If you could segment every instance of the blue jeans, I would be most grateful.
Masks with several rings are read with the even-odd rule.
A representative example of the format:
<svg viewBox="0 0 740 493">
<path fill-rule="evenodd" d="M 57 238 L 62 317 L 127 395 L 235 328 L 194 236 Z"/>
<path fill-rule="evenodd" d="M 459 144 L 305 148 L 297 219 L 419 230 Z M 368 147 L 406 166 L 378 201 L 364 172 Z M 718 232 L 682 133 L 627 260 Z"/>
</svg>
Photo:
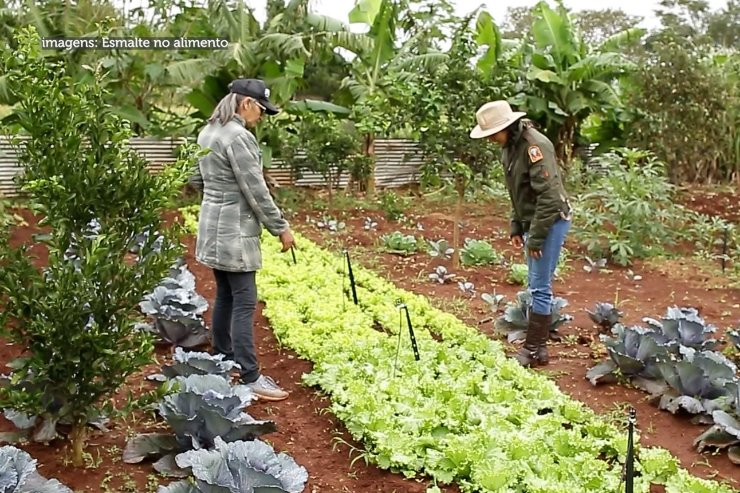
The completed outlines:
<svg viewBox="0 0 740 493">
<path fill-rule="evenodd" d="M 546 315 L 551 314 L 552 301 L 553 297 L 552 282 L 564 242 L 571 225 L 571 220 L 558 219 L 551 227 L 544 242 L 541 259 L 535 259 L 527 254 L 528 276 L 528 289 L 532 296 L 533 302 L 532 311 L 537 314 Z M 525 242 L 529 236 L 525 235 Z"/>
</svg>

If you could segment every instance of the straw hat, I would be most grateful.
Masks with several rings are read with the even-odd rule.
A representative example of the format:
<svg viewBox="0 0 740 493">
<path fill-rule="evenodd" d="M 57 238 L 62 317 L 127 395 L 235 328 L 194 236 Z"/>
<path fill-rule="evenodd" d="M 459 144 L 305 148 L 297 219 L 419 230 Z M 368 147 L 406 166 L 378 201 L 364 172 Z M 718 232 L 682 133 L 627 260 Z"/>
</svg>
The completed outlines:
<svg viewBox="0 0 740 493">
<path fill-rule="evenodd" d="M 504 129 L 527 114 L 523 112 L 513 112 L 508 102 L 501 100 L 487 103 L 480 107 L 476 113 L 476 117 L 478 124 L 470 133 L 470 138 L 477 139 L 492 135 Z"/>
</svg>

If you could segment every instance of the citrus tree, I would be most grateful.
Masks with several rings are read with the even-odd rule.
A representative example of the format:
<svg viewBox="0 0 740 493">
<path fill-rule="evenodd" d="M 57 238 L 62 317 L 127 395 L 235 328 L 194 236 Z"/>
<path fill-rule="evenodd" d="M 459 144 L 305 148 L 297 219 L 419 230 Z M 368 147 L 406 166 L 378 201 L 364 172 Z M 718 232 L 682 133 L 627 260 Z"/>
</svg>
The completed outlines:
<svg viewBox="0 0 740 493">
<path fill-rule="evenodd" d="M 328 215 L 332 213 L 333 190 L 339 185 L 339 180 L 344 173 L 352 171 L 354 167 L 362 164 L 361 142 L 351 120 L 341 119 L 331 112 L 303 110 L 298 113 L 296 121 L 291 126 L 289 134 L 291 136 L 284 144 L 283 157 L 298 177 L 305 172 L 312 172 L 321 175 L 326 184 L 328 196 Z"/>
<path fill-rule="evenodd" d="M 476 123 L 475 112 L 485 102 L 506 97 L 508 90 L 512 89 L 514 79 L 506 67 L 497 65 L 495 52 L 500 49 L 500 41 L 497 30 L 489 14 L 483 10 L 478 16 L 475 29 L 470 29 L 471 18 L 464 19 L 454 34 L 451 47 L 447 54 L 447 61 L 434 76 L 426 76 L 414 85 L 408 106 L 414 127 L 418 129 L 418 139 L 424 153 L 423 181 L 428 185 L 439 185 L 446 180 L 454 186 L 457 196 L 453 230 L 453 263 L 459 266 L 460 228 L 466 191 L 474 180 L 489 175 L 498 161 L 494 146 L 483 140 L 470 140 L 469 133 Z M 477 66 L 471 62 L 482 46 L 487 47 Z"/>
<path fill-rule="evenodd" d="M 100 72 L 93 73 L 89 83 L 79 83 L 66 72 L 64 63 L 47 61 L 40 51 L 40 39 L 35 29 L 20 30 L 18 48 L 2 60 L 11 91 L 18 101 L 17 124 L 27 138 L 23 145 L 17 140 L 19 159 L 25 170 L 19 185 L 28 198 L 28 205 L 40 218 L 39 224 L 50 229 L 48 234 L 34 238 L 48 250 L 48 263 L 41 269 L 30 256 L 29 245 L 11 249 L 6 233 L 0 242 L 0 325 L 4 336 L 26 350 L 23 357 L 11 363 L 14 370 L 10 383 L 0 388 L 0 405 L 36 417 L 39 434 L 47 441 L 55 437 L 56 424 L 70 425 L 74 465 L 82 465 L 87 423 L 113 412 L 111 398 L 130 375 L 151 361 L 152 339 L 135 328 L 138 302 L 166 276 L 181 248 L 174 229 L 162 225 L 162 213 L 179 191 L 195 158 L 188 148 L 177 164 L 156 175 L 150 173 L 147 161 L 125 145 L 131 134 L 129 124 L 121 120 L 107 103 Z M 135 258 L 128 253 L 141 233 L 149 233 Z"/>
</svg>

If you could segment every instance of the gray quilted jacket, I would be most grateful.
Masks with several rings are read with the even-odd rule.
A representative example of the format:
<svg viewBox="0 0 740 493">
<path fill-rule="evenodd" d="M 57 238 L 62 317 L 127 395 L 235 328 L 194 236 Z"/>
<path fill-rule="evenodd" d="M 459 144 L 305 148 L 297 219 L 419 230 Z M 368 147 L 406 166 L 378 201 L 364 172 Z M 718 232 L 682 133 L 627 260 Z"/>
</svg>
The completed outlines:
<svg viewBox="0 0 740 493">
<path fill-rule="evenodd" d="M 242 118 L 238 115 L 225 125 L 217 123 L 208 124 L 200 133 L 197 140 L 199 146 L 210 149 L 209 153 L 201 158 L 190 180 L 192 186 L 203 192 L 199 221 L 195 256 L 199 262 L 211 268 L 233 272 L 245 272 L 256 271 L 262 267 L 260 240 L 263 225 L 273 235 L 277 236 L 288 229 L 289 225 L 272 199 L 263 176 L 261 151 L 256 138 L 245 126 Z"/>
</svg>

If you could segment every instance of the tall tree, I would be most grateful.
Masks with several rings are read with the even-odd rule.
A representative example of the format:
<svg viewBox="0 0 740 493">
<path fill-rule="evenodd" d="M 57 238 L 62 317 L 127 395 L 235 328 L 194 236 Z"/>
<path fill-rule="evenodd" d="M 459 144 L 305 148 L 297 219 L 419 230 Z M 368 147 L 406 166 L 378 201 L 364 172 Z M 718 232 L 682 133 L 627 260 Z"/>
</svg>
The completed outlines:
<svg viewBox="0 0 740 493">
<path fill-rule="evenodd" d="M 710 13 L 707 25 L 707 35 L 716 45 L 737 50 L 740 45 L 740 0 L 728 0 L 725 8 L 719 11 Z"/>
<path fill-rule="evenodd" d="M 579 29 L 585 42 L 590 45 L 599 45 L 609 38 L 628 29 L 636 27 L 642 21 L 641 17 L 628 14 L 617 8 L 608 8 L 597 10 L 587 9 L 569 12 L 572 18 L 573 25 Z M 509 39 L 531 38 L 531 29 L 537 17 L 537 6 L 508 7 L 506 18 L 502 26 L 502 37 Z"/>
<path fill-rule="evenodd" d="M 634 28 L 643 20 L 641 17 L 628 14 L 619 9 L 608 8 L 600 10 L 581 10 L 573 13 L 573 23 L 580 31 L 585 42 L 591 46 L 599 45 L 613 36 L 632 28 Z"/>
<path fill-rule="evenodd" d="M 707 0 L 661 0 L 660 5 L 655 11 L 664 29 L 655 35 L 654 40 L 665 36 L 669 38 L 680 37 L 687 38 L 698 44 L 710 44 L 735 50 L 740 43 L 740 0 L 728 0 L 724 8 L 716 11 L 711 10 Z"/>
<path fill-rule="evenodd" d="M 534 7 L 522 6 L 518 7 L 511 7 L 507 8 L 506 17 L 504 22 L 501 27 L 502 37 L 506 39 L 522 39 L 531 37 L 531 27 L 534 21 L 535 17 Z"/>
<path fill-rule="evenodd" d="M 693 38 L 702 34 L 706 31 L 706 23 L 707 17 L 710 11 L 709 4 L 706 0 L 661 0 L 658 7 L 655 12 L 661 21 L 663 27 L 670 30 L 678 36 L 689 37 Z"/>
</svg>

